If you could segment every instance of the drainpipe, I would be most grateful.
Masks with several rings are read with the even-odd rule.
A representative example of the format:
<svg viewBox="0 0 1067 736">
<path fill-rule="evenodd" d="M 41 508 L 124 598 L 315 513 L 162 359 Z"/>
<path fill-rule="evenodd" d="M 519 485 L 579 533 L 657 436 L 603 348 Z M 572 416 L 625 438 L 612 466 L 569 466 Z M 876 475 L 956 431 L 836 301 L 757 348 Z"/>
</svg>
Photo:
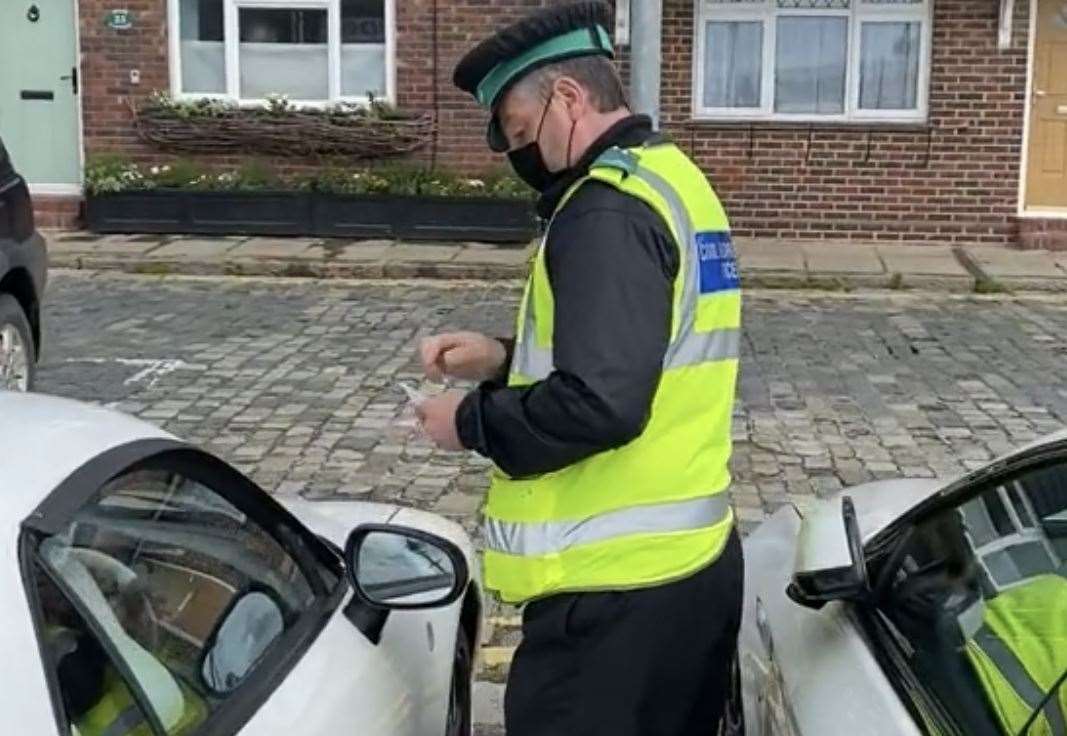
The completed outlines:
<svg viewBox="0 0 1067 736">
<path fill-rule="evenodd" d="M 634 112 L 647 114 L 652 118 L 655 128 L 659 127 L 660 109 L 662 17 L 662 0 L 618 0 L 622 2 L 631 2 L 630 32 L 631 40 L 631 66 L 630 71 L 631 81 L 631 102 Z"/>
</svg>

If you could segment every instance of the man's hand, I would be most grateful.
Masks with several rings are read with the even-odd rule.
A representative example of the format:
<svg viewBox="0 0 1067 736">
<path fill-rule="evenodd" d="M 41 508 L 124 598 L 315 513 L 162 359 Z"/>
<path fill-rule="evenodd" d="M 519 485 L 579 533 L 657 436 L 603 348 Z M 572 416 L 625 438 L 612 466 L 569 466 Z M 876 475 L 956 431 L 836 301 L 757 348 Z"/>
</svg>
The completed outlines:
<svg viewBox="0 0 1067 736">
<path fill-rule="evenodd" d="M 484 381 L 493 378 L 502 369 L 508 355 L 503 344 L 498 341 L 481 334 L 470 332 L 460 332 L 439 335 L 423 340 L 420 346 L 420 356 L 426 376 L 432 381 L 441 382 L 445 376 L 474 381 Z"/>
<path fill-rule="evenodd" d="M 464 449 L 457 432 L 456 423 L 456 412 L 465 395 L 462 391 L 447 391 L 427 399 L 415 407 L 415 412 L 422 424 L 422 428 L 429 438 L 441 449 L 449 451 L 459 451 Z"/>
</svg>

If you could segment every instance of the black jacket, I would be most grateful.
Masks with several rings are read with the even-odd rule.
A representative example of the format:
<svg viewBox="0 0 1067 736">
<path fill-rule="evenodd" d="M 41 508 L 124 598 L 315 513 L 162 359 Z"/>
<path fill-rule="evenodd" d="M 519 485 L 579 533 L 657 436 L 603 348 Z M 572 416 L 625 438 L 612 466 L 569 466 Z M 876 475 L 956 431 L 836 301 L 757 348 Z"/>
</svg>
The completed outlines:
<svg viewBox="0 0 1067 736">
<path fill-rule="evenodd" d="M 507 388 L 504 375 L 482 385 L 464 399 L 457 414 L 457 429 L 464 446 L 488 457 L 511 477 L 526 477 L 562 469 L 594 454 L 625 445 L 641 434 L 648 420 L 670 334 L 673 282 L 678 270 L 678 256 L 666 223 L 647 204 L 606 184 L 588 180 L 556 215 L 546 242 L 546 263 L 555 303 L 553 347 L 554 373 L 529 387 Z M 580 162 L 540 198 L 538 209 L 543 218 L 551 215 L 563 194 L 607 147 L 635 147 L 654 135 L 649 118 L 635 115 L 617 123 L 592 145 Z"/>
</svg>

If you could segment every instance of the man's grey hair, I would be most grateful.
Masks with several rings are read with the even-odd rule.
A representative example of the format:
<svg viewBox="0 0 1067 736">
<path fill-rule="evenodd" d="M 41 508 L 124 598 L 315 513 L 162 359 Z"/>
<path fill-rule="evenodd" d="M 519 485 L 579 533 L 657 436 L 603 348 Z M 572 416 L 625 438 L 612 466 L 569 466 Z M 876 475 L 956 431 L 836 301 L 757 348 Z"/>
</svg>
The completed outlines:
<svg viewBox="0 0 1067 736">
<path fill-rule="evenodd" d="M 608 57 L 596 55 L 578 57 L 547 65 L 532 72 L 518 83 L 518 87 L 523 93 L 536 95 L 542 99 L 548 98 L 555 80 L 565 76 L 574 80 L 588 92 L 591 100 L 599 112 L 612 112 L 629 105 L 623 84 L 614 63 Z"/>
</svg>

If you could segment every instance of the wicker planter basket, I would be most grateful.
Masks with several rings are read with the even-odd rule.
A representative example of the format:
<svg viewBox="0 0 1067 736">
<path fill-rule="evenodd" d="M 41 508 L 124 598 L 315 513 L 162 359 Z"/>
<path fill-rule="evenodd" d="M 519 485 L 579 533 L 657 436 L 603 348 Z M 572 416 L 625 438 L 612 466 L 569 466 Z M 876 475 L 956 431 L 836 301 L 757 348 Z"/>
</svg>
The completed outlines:
<svg viewBox="0 0 1067 736">
<path fill-rule="evenodd" d="M 240 152 L 294 157 L 339 155 L 357 159 L 375 159 L 406 154 L 421 148 L 431 140 L 435 125 L 430 113 L 403 116 L 398 113 L 383 117 L 357 112 L 341 114 L 325 112 L 291 111 L 275 115 L 260 109 L 229 109 L 210 115 L 179 116 L 173 110 L 149 104 L 131 106 L 138 136 L 162 149 L 175 152 L 208 153 Z"/>
</svg>

